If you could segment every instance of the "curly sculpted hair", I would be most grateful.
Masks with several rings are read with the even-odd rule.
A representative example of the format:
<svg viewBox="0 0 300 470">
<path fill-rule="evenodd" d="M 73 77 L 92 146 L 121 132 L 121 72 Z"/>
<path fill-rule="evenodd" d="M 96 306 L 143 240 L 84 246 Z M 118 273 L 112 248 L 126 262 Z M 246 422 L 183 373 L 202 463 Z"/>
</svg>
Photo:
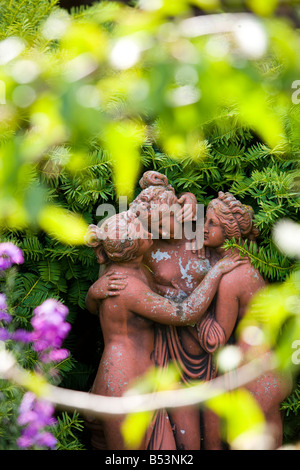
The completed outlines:
<svg viewBox="0 0 300 470">
<path fill-rule="evenodd" d="M 214 209 L 214 210 L 224 229 L 226 237 L 229 239 L 233 238 L 237 239 L 242 238 L 243 240 L 248 239 L 254 241 L 259 235 L 259 231 L 254 223 L 254 212 L 251 206 L 244 205 L 230 193 L 220 191 L 218 194 L 218 198 L 212 200 L 208 205 L 207 210 Z"/>
</svg>

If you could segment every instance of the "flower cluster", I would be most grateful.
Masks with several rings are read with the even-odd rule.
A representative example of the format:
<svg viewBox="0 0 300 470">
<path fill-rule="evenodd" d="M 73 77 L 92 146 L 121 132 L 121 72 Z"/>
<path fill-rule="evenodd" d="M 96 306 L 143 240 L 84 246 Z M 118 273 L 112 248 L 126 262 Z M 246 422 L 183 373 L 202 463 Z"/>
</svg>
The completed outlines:
<svg viewBox="0 0 300 470">
<path fill-rule="evenodd" d="M 57 442 L 53 434 L 44 430 L 48 426 L 53 426 L 56 422 L 55 418 L 53 418 L 54 407 L 49 402 L 42 400 L 38 400 L 34 394 L 28 391 L 24 396 L 19 409 L 18 425 L 25 426 L 20 437 L 17 442 L 20 448 L 27 448 L 35 446 L 42 447 L 54 448 Z"/>
<path fill-rule="evenodd" d="M 18 329 L 14 331 L 8 331 L 5 327 L 0 327 L 0 341 L 5 341 L 10 339 L 12 340 L 24 342 L 31 342 L 31 333 L 22 329 Z M 12 319 L 11 315 L 8 313 L 8 309 L 7 300 L 5 294 L 0 293 L 0 322 L 11 323 Z"/>
<path fill-rule="evenodd" d="M 11 326 L 7 327 L 0 327 L 0 341 L 12 340 L 23 342 L 32 342 L 33 350 L 37 352 L 40 361 L 45 364 L 51 362 L 58 362 L 64 360 L 69 354 L 68 350 L 61 348 L 63 342 L 70 330 L 71 325 L 65 321 L 69 312 L 67 307 L 55 299 L 48 299 L 39 306 L 35 308 L 33 317 L 31 321 L 33 331 L 26 331 L 22 329 L 13 329 Z M 51 403 L 44 400 L 39 400 L 33 393 L 29 392 L 24 395 L 19 409 L 18 424 L 23 427 L 21 436 L 18 440 L 18 446 L 21 448 L 28 448 L 33 446 L 54 448 L 56 444 L 56 440 L 52 434 L 44 429 L 45 427 L 54 425 L 56 421 L 53 417 L 54 408 Z M 14 264 L 20 264 L 24 262 L 23 254 L 21 250 L 12 243 L 8 242 L 0 244 L 0 271 L 9 269 Z M 0 323 L 12 324 L 12 317 L 8 311 L 8 305 L 6 295 L 0 292 Z"/>
<path fill-rule="evenodd" d="M 31 321 L 33 328 L 30 338 L 33 344 L 33 348 L 38 354 L 42 363 L 57 362 L 66 358 L 69 354 L 68 350 L 61 348 L 63 341 L 67 335 L 71 327 L 69 323 L 65 322 L 65 319 L 68 314 L 68 308 L 55 299 L 48 299 L 34 310 L 34 315 Z M 45 446 L 51 448 L 55 448 L 56 440 L 50 432 L 44 430 L 45 427 L 53 425 L 56 422 L 52 416 L 54 409 L 50 403 L 44 400 L 37 400 L 33 394 L 29 392 L 25 394 L 19 409 L 20 414 L 18 421 L 19 424 L 25 426 L 18 441 L 19 447 L 26 448 L 34 446 Z"/>
<path fill-rule="evenodd" d="M 55 299 L 48 299 L 34 310 L 34 316 L 31 322 L 34 329 L 32 333 L 33 349 L 40 354 L 41 361 L 45 363 L 55 361 L 53 362 L 60 361 L 68 357 L 68 350 L 61 348 L 62 342 L 70 331 L 71 325 L 64 320 L 68 314 L 68 308 Z"/>
<path fill-rule="evenodd" d="M 5 294 L 0 293 L 0 321 L 4 321 L 8 323 L 11 322 L 11 316 L 8 312 L 8 308 L 7 301 Z"/>
<path fill-rule="evenodd" d="M 24 261 L 22 250 L 10 242 L 0 243 L 0 270 L 5 270 L 9 268 L 14 264 L 22 264 Z M 6 328 L 0 327 L 0 340 L 5 341 L 9 339 L 13 339 L 18 340 L 25 342 L 30 341 L 30 334 L 22 329 L 10 333 Z M 12 319 L 11 315 L 8 313 L 8 309 L 7 300 L 5 294 L 0 293 L 0 322 L 11 323 Z"/>
<path fill-rule="evenodd" d="M 48 299 L 39 306 L 35 308 L 32 321 L 33 331 L 29 332 L 21 329 L 9 332 L 6 328 L 0 327 L 0 340 L 5 341 L 9 339 L 25 342 L 33 342 L 33 348 L 39 355 L 40 360 L 45 363 L 52 362 L 58 362 L 68 357 L 69 353 L 66 349 L 61 348 L 63 341 L 69 332 L 71 327 L 69 323 L 65 322 L 65 319 L 68 314 L 68 308 L 55 299 Z M 20 264 L 24 262 L 23 254 L 21 250 L 11 242 L 0 243 L 0 270 L 4 270 L 9 268 L 14 264 Z M 5 294 L 0 293 L 0 322 L 10 323 L 12 318 L 8 311 L 7 300 Z"/>
<path fill-rule="evenodd" d="M 8 269 L 9 268 L 14 264 L 22 264 L 24 261 L 22 250 L 10 242 L 0 243 L 0 270 Z"/>
</svg>

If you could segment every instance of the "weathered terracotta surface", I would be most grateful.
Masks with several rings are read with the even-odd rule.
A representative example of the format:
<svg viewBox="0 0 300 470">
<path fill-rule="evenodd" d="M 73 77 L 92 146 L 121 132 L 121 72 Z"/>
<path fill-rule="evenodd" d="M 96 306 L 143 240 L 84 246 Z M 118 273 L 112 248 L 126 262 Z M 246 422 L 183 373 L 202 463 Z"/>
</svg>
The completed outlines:
<svg viewBox="0 0 300 470">
<path fill-rule="evenodd" d="M 190 192 L 177 197 L 165 176 L 155 172 L 146 172 L 140 182 L 142 191 L 131 205 L 129 210 L 109 219 L 101 229 L 94 226 L 90 227 L 90 244 L 93 248 L 100 264 L 106 264 L 106 271 L 89 290 L 86 301 L 87 307 L 92 313 L 99 314 L 105 345 L 92 392 L 100 395 L 121 396 L 130 385 L 131 381 L 140 377 L 155 364 L 163 369 L 171 360 L 179 364 L 183 384 L 195 379 L 210 380 L 216 375 L 212 359 L 214 351 L 228 342 L 234 341 L 234 331 L 239 320 L 244 315 L 249 298 L 265 284 L 259 273 L 251 267 L 248 260 L 241 260 L 237 254 L 226 256 L 222 246 L 226 238 L 255 239 L 258 233 L 253 224 L 253 212 L 230 195 L 221 193 L 208 206 L 204 231 L 206 249 L 200 252 L 188 250 L 185 237 L 176 238 L 183 220 L 194 219 L 196 212 L 196 199 Z M 154 414 L 152 423 L 141 445 L 141 449 L 186 449 L 190 450 L 222 448 L 217 421 L 210 413 L 204 414 L 204 422 L 200 420 L 200 414 L 197 408 L 185 408 L 169 412 L 163 410 Z M 278 377 L 266 375 L 248 387 L 262 406 L 268 420 L 277 426 L 277 443 L 279 443 L 281 431 L 279 404 L 286 392 Z M 95 448 L 101 448 L 100 439 L 103 429 L 106 448 L 115 450 L 125 448 L 120 429 L 122 419 L 110 419 L 95 424 L 92 435 Z M 166 207 L 175 207 L 175 211 L 171 218 L 167 233 L 163 217 L 171 217 Z M 131 234 L 141 233 L 139 239 L 121 233 L 125 225 Z M 153 220 L 158 217 L 157 233 L 153 233 Z M 120 236 L 115 240 L 116 227 Z M 154 239 L 147 233 L 151 228 Z M 239 344 L 243 351 L 247 345 Z"/>
</svg>

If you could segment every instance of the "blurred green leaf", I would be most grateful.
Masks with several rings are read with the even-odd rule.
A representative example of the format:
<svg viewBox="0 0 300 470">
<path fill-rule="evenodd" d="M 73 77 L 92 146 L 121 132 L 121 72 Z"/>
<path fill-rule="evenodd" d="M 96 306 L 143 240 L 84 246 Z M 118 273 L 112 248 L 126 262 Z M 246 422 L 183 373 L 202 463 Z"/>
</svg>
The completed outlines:
<svg viewBox="0 0 300 470">
<path fill-rule="evenodd" d="M 263 413 L 252 395 L 244 389 L 238 389 L 231 392 L 227 392 L 217 397 L 211 399 L 206 402 L 206 406 L 219 416 L 223 422 L 223 435 L 228 443 L 232 445 L 239 438 L 245 433 L 261 434 L 265 422 Z"/>
<path fill-rule="evenodd" d="M 84 244 L 84 239 L 88 226 L 88 225 L 81 216 L 58 206 L 48 204 L 44 206 L 42 210 L 40 211 L 38 219 L 40 226 L 45 232 L 63 243 L 71 245 L 80 245 Z"/>
<path fill-rule="evenodd" d="M 259 15 L 266 16 L 268 16 L 272 14 L 278 6 L 279 4 L 279 0 L 264 0 L 263 2 L 259 0 L 247 0 L 246 2 L 249 8 L 255 13 Z"/>
<path fill-rule="evenodd" d="M 285 283 L 270 285 L 260 290 L 254 297 L 249 304 L 246 314 L 239 324 L 239 329 L 241 330 L 247 325 L 252 323 L 262 325 L 268 339 L 270 346 L 275 346 L 276 344 L 277 337 L 281 327 L 289 317 L 291 314 L 289 300 L 300 294 L 299 293 L 299 288 L 297 285 L 297 274 L 293 274 Z"/>
<path fill-rule="evenodd" d="M 203 9 L 205 11 L 211 11 L 216 10 L 221 8 L 221 4 L 220 0 L 193 0 L 189 3 L 193 4 L 199 8 Z"/>
<path fill-rule="evenodd" d="M 141 412 L 127 415 L 121 426 L 121 430 L 126 448 L 131 449 L 137 449 L 139 448 L 147 430 L 151 422 L 153 412 Z"/>
<path fill-rule="evenodd" d="M 105 148 L 110 152 L 114 171 L 114 176 L 116 191 L 118 196 L 126 196 L 130 199 L 132 199 L 140 168 L 140 149 L 145 139 L 145 126 L 141 123 L 130 121 L 125 121 L 123 122 L 113 122 L 107 125 L 104 138 Z"/>
<path fill-rule="evenodd" d="M 293 351 L 292 348 L 293 343 L 298 340 L 300 333 L 300 317 L 299 312 L 300 290 L 300 272 L 295 270 L 284 283 L 270 285 L 258 292 L 249 304 L 246 314 L 239 324 L 238 329 L 238 335 L 242 336 L 245 329 L 249 326 L 255 326 L 262 329 L 265 340 L 265 347 L 269 347 L 274 351 L 279 368 L 283 370 L 287 369 L 296 371 L 292 358 Z"/>
<path fill-rule="evenodd" d="M 145 374 L 140 378 L 130 384 L 130 387 L 127 393 L 129 395 L 142 394 L 149 393 L 157 391 L 170 390 L 177 388 L 180 380 L 180 372 L 177 365 L 170 363 L 168 366 L 162 369 L 157 367 L 149 368 Z"/>
</svg>

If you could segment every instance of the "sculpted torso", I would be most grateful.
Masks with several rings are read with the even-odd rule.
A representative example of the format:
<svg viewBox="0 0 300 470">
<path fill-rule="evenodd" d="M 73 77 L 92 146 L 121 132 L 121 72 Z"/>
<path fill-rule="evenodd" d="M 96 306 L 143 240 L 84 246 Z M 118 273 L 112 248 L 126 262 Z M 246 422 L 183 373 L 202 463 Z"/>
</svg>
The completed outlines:
<svg viewBox="0 0 300 470">
<path fill-rule="evenodd" d="M 166 288 L 169 288 L 169 295 L 172 296 L 176 295 L 177 285 L 179 290 L 188 295 L 194 290 L 208 272 L 211 266 L 208 259 L 199 259 L 198 254 L 186 249 L 186 240 L 175 240 L 171 243 L 160 240 L 156 240 L 153 245 L 144 257 L 144 262 L 150 269 L 153 274 L 154 281 L 158 289 L 163 290 L 167 292 Z"/>
<path fill-rule="evenodd" d="M 217 256 L 213 254 L 210 258 L 199 258 L 198 253 L 186 249 L 187 240 L 173 240 L 172 242 L 161 240 L 156 240 L 148 252 L 144 255 L 143 262 L 147 266 L 146 271 L 153 285 L 153 289 L 161 295 L 174 299 L 181 300 L 191 293 L 203 279 L 217 259 Z M 199 343 L 197 333 L 196 327 L 188 326 L 184 327 L 177 327 L 183 345 L 186 351 L 193 355 L 201 353 L 202 349 Z"/>
</svg>

